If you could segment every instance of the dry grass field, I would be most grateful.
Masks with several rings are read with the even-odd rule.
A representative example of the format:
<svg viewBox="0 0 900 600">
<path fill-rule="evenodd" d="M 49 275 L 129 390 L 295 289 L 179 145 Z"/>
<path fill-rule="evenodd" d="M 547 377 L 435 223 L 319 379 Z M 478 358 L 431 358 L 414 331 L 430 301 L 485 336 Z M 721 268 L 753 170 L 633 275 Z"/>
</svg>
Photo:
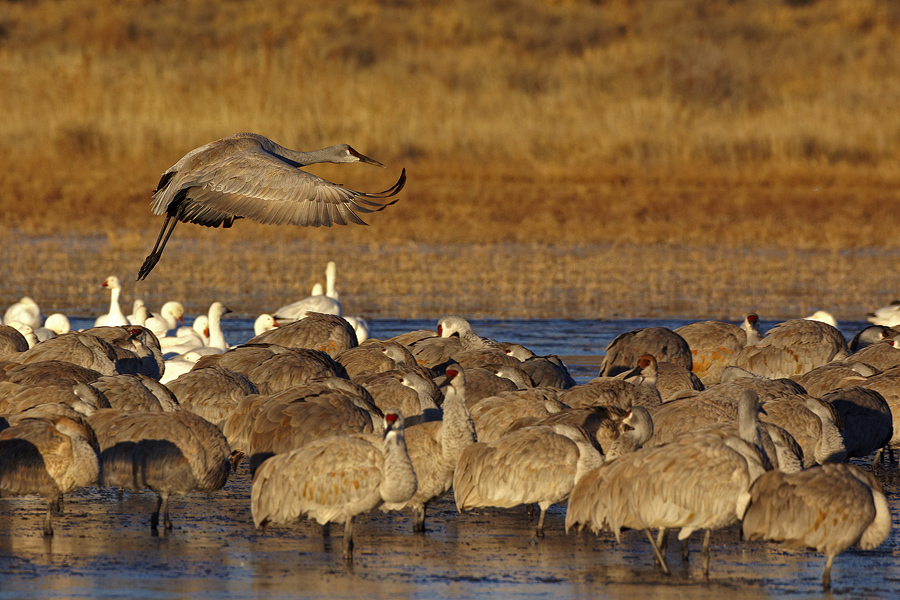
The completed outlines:
<svg viewBox="0 0 900 600">
<path fill-rule="evenodd" d="M 165 255 L 146 283 L 128 286 L 122 299 L 184 297 L 195 312 L 218 298 L 249 315 L 307 294 L 329 258 L 337 260 L 345 309 L 370 316 L 429 317 L 447 312 L 500 317 L 686 316 L 736 318 L 752 308 L 769 317 L 801 316 L 819 307 L 854 320 L 900 294 L 896 271 L 900 242 L 896 227 L 900 179 L 900 6 L 896 0 L 624 0 L 302 1 L 0 0 L 0 240 L 6 249 L 0 265 L 0 305 L 30 293 L 46 308 L 99 312 L 105 296 L 96 285 L 109 273 L 131 282 L 163 219 L 149 215 L 149 199 L 161 173 L 191 148 L 238 131 L 256 131 L 292 148 L 308 150 L 344 141 L 390 166 L 387 171 L 359 165 L 314 167 L 315 173 L 361 190 L 385 189 L 406 166 L 410 179 L 398 204 L 368 219 L 372 226 L 312 230 L 239 222 L 229 231 L 179 225 Z"/>
</svg>

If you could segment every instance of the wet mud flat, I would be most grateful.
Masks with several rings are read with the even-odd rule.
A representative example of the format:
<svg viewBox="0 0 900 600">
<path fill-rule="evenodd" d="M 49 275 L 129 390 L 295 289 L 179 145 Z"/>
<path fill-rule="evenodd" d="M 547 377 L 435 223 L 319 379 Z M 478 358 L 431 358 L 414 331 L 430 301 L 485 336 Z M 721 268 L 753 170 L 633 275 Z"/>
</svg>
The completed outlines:
<svg viewBox="0 0 900 600">
<path fill-rule="evenodd" d="M 253 527 L 249 506 L 250 480 L 244 465 L 222 491 L 212 494 L 194 494 L 171 501 L 174 530 L 152 537 L 148 520 L 156 495 L 87 488 L 67 496 L 63 514 L 54 516 L 55 536 L 45 540 L 40 529 L 46 504 L 37 496 L 0 498 L 0 598 L 444 598 L 492 597 L 499 598 L 717 598 L 822 597 L 820 579 L 825 560 L 821 555 L 772 543 L 740 542 L 737 526 L 712 534 L 710 580 L 703 580 L 699 556 L 701 533 L 691 537 L 692 560 L 683 564 L 674 534 L 670 540 L 668 555 L 672 576 L 663 575 L 653 566 L 652 551 L 642 532 L 626 531 L 618 544 L 611 534 L 564 534 L 565 507 L 552 507 L 545 522 L 546 537 L 538 541 L 531 534 L 534 523 L 523 508 L 482 510 L 458 515 L 450 495 L 429 508 L 426 535 L 412 533 L 410 514 L 374 512 L 357 518 L 353 565 L 343 564 L 343 526 L 333 525 L 328 538 L 314 521 L 271 527 L 264 533 Z M 900 479 L 895 474 L 881 477 L 896 525 L 884 545 L 870 552 L 851 550 L 835 559 L 831 597 L 896 598 L 900 591 L 900 532 L 898 526 Z"/>
</svg>

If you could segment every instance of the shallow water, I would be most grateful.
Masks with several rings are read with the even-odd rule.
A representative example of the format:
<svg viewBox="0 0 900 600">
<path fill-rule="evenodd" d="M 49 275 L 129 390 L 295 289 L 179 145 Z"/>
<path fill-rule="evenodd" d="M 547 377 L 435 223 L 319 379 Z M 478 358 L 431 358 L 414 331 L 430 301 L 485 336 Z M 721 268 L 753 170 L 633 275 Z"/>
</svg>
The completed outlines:
<svg viewBox="0 0 900 600">
<path fill-rule="evenodd" d="M 45 502 L 36 496 L 0 499 L 0 600 L 16 598 L 433 598 L 437 597 L 556 598 L 719 598 L 823 597 L 819 583 L 825 559 L 816 553 L 789 549 L 775 543 L 740 543 L 736 526 L 712 534 L 710 580 L 704 582 L 699 571 L 699 533 L 691 540 L 692 560 L 684 565 L 673 536 L 668 555 L 672 576 L 663 576 L 653 565 L 651 548 L 641 532 L 625 532 L 620 544 L 610 535 L 564 533 L 565 507 L 552 507 L 547 518 L 545 539 L 532 539 L 533 523 L 522 508 L 484 510 L 458 515 L 450 495 L 429 508 L 427 534 L 413 534 L 408 513 L 373 513 L 357 519 L 355 560 L 351 568 L 342 563 L 343 528 L 332 527 L 330 538 L 323 538 L 321 527 L 311 522 L 269 528 L 265 534 L 253 528 L 249 510 L 249 477 L 243 466 L 219 493 L 190 495 L 172 500 L 173 531 L 153 538 L 147 524 L 156 499 L 152 493 L 126 493 L 121 499 L 112 491 L 89 488 L 67 496 L 64 514 L 54 516 L 55 535 L 47 541 L 40 532 Z M 484 321 L 472 321 L 479 334 L 524 344 L 539 354 L 556 354 L 574 359 L 573 374 L 583 382 L 597 374 L 595 358 L 617 334 L 639 327 L 658 325 L 677 327 L 689 321 Z M 832 596 L 894 598 L 900 591 L 900 530 L 894 529 L 886 542 L 875 551 L 848 551 L 834 560 Z M 419 328 L 433 328 L 434 321 L 372 321 L 372 336 L 382 338 Z M 894 466 L 881 479 L 894 515 L 900 510 L 900 479 Z M 239 343 L 252 336 L 252 321 L 231 318 L 225 321 L 228 342 Z M 841 324 L 848 338 L 866 324 Z"/>
</svg>

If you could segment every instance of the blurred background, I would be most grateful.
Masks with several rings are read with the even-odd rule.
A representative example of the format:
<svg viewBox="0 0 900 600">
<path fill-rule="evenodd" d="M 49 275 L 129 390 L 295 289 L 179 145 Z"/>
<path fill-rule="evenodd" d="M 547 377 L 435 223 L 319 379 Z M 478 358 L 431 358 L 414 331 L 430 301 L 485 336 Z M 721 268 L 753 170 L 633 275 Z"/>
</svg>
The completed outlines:
<svg viewBox="0 0 900 600">
<path fill-rule="evenodd" d="M 152 303 L 177 296 L 197 312 L 217 299 L 248 315 L 306 296 L 329 260 L 337 261 L 344 310 L 373 317 L 424 318 L 455 311 L 472 317 L 577 318 L 668 316 L 738 318 L 751 309 L 767 317 L 803 316 L 819 307 L 853 320 L 900 295 L 896 272 L 900 249 L 896 218 L 900 188 L 900 0 L 464 0 L 452 3 L 425 1 L 222 1 L 0 0 L 0 235 L 7 250 L 0 269 L 0 305 L 30 294 L 46 309 L 92 313 L 102 309 L 107 295 L 97 285 L 112 273 L 124 280 L 123 304 L 138 295 Z M 322 165 L 309 171 L 365 192 L 386 189 L 406 167 L 410 179 L 397 204 L 369 218 L 371 227 L 279 228 L 241 221 L 228 231 L 181 224 L 149 280 L 131 283 L 163 220 L 148 210 L 160 174 L 198 145 L 241 131 L 258 132 L 287 147 L 306 151 L 342 142 L 388 165 L 388 171 L 359 165 Z"/>
</svg>

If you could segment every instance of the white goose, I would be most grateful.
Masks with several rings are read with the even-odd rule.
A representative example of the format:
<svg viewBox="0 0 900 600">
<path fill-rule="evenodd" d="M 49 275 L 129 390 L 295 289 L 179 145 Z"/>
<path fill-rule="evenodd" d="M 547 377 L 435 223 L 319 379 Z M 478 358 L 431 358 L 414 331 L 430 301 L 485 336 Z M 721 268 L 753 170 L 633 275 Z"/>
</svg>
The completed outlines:
<svg viewBox="0 0 900 600">
<path fill-rule="evenodd" d="M 119 304 L 119 298 L 121 291 L 121 285 L 119 279 L 115 276 L 109 276 L 99 285 L 110 290 L 110 303 L 109 312 L 98 317 L 95 321 L 94 327 L 107 326 L 115 326 L 128 325 L 129 323 Z"/>
</svg>

